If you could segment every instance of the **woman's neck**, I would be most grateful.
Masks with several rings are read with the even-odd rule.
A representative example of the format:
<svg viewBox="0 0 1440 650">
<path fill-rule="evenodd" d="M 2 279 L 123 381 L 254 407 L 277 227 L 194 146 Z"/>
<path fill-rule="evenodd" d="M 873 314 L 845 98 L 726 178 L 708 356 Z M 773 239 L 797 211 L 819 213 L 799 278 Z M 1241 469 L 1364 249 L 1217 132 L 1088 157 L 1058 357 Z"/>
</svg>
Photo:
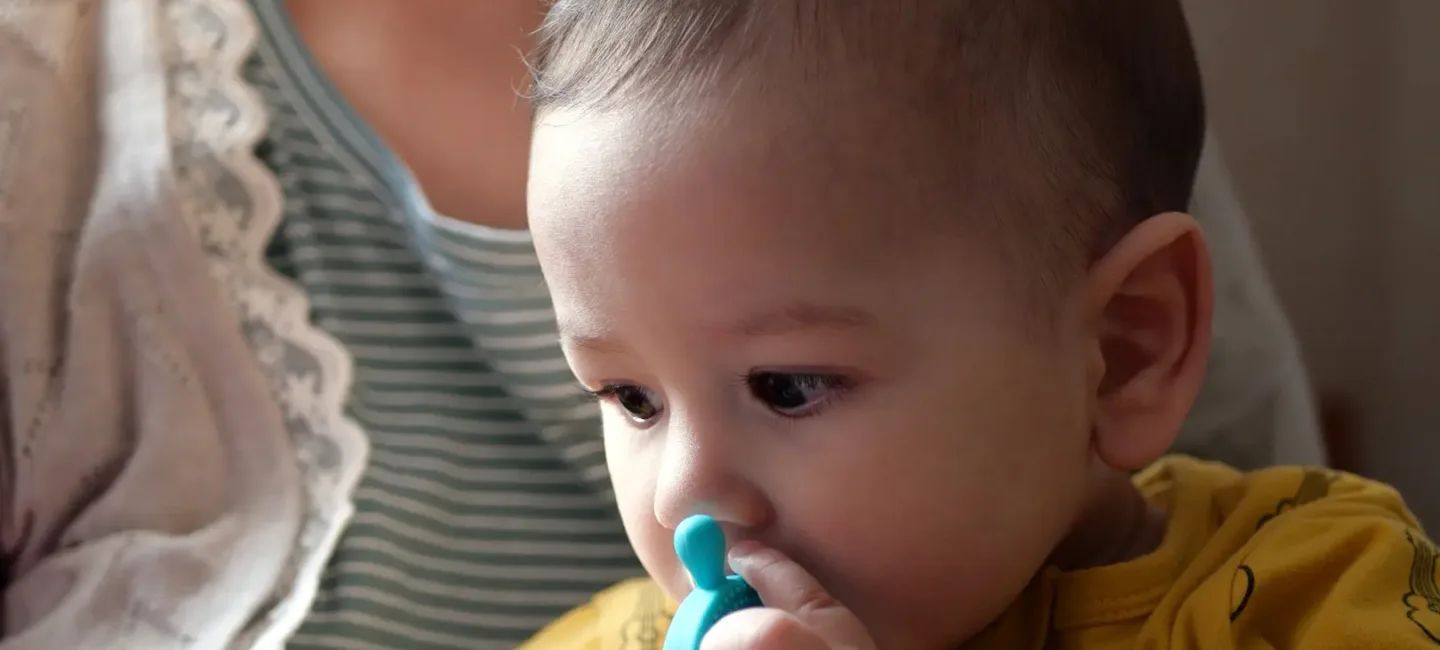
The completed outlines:
<svg viewBox="0 0 1440 650">
<path fill-rule="evenodd" d="M 437 211 L 455 218 L 494 227 L 518 229 L 525 227 L 524 197 L 529 145 L 530 109 L 523 96 L 528 74 L 523 58 L 542 15 L 539 0 L 428 0 L 413 2 L 386 0 L 286 0 L 286 6 L 308 48 L 333 85 L 411 169 Z"/>
</svg>

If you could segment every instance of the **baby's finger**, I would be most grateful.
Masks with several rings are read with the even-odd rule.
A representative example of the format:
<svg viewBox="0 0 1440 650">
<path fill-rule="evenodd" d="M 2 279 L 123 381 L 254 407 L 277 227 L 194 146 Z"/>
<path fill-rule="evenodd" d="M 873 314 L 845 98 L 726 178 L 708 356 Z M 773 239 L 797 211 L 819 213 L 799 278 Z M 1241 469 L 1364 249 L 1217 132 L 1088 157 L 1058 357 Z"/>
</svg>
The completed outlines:
<svg viewBox="0 0 1440 650">
<path fill-rule="evenodd" d="M 801 624 L 826 641 L 830 648 L 853 650 L 866 650 L 875 647 L 867 631 L 857 617 L 829 594 L 817 580 L 796 563 L 776 550 L 751 543 L 741 543 L 732 548 L 729 559 L 732 568 L 754 588 L 767 608 L 777 609 L 790 614 Z"/>
<path fill-rule="evenodd" d="M 767 608 L 752 608 L 734 612 L 722 618 L 707 632 L 702 641 L 700 650 L 831 650 L 830 644 L 793 615 L 777 609 Z"/>
</svg>

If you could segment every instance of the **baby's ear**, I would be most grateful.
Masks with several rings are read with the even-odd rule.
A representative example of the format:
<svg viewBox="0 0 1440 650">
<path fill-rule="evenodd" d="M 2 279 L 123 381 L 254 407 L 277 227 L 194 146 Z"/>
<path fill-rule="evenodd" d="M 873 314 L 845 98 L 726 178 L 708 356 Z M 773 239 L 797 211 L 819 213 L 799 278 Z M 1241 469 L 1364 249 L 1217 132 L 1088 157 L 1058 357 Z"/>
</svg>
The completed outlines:
<svg viewBox="0 0 1440 650">
<path fill-rule="evenodd" d="M 1210 344 L 1212 309 L 1212 281 L 1209 251 L 1198 225 L 1187 213 L 1164 213 L 1140 223 L 1091 268 L 1087 280 L 1086 301 L 1095 331 L 1097 371 L 1094 389 L 1097 409 L 1093 445 L 1103 461 L 1118 470 L 1137 470 L 1155 461 L 1169 449 L 1195 400 L 1203 380 Z"/>
</svg>

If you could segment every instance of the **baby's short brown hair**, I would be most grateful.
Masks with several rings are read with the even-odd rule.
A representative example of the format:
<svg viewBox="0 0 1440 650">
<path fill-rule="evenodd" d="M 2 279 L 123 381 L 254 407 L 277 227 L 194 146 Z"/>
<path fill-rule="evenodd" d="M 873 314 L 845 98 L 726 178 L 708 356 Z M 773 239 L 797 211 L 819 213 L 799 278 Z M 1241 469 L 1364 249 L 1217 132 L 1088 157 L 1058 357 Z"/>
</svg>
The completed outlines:
<svg viewBox="0 0 1440 650">
<path fill-rule="evenodd" d="M 1187 210 L 1205 129 L 1201 78 L 1179 0 L 554 0 L 543 26 L 535 56 L 533 97 L 538 117 L 556 108 L 601 110 L 649 102 L 660 108 L 701 97 L 723 101 L 744 89 L 769 100 L 808 88 L 845 87 L 906 110 L 892 112 L 927 133 L 906 155 L 938 169 L 944 184 L 970 193 L 968 207 L 993 216 L 991 225 L 1041 247 L 1018 247 L 1025 265 L 1054 272 L 1085 267 L 1139 221 L 1158 213 Z M 815 109 L 844 111 L 855 103 L 836 99 Z"/>
</svg>

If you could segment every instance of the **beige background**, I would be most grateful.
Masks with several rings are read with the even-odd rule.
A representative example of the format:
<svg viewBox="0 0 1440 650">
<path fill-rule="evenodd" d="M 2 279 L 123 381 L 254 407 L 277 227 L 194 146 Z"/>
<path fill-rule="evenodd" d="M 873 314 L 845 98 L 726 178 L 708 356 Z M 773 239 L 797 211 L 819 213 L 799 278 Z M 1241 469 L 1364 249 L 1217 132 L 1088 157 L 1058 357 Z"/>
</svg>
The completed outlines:
<svg viewBox="0 0 1440 650">
<path fill-rule="evenodd" d="M 1440 39 L 1440 1 L 1417 0 L 1186 0 L 1209 92 L 1211 120 L 1279 292 L 1301 341 L 1317 388 L 1346 395 L 1359 406 L 1363 471 L 1398 485 L 1432 529 L 1440 526 L 1440 259 Z"/>
</svg>

